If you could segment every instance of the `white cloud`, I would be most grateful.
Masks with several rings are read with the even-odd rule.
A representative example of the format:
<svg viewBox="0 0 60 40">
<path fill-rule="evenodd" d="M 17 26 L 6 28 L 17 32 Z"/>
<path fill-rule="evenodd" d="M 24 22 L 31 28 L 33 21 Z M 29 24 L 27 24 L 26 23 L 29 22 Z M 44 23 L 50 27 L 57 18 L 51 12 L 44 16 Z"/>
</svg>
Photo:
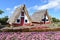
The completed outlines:
<svg viewBox="0 0 60 40">
<path fill-rule="evenodd" d="M 6 8 L 7 12 L 8 11 L 12 10 L 10 8 Z"/>
<path fill-rule="evenodd" d="M 12 8 L 8 8 L 4 9 L 11 15 L 7 16 L 10 17 L 16 8 L 20 6 L 21 5 L 16 5 L 18 6 L 14 6 L 12 10 Z"/>
<path fill-rule="evenodd" d="M 56 9 L 60 9 L 60 0 L 48 0 L 48 3 L 40 6 L 39 5 L 35 5 L 35 6 L 29 8 L 29 11 L 31 9 L 38 10 L 45 9 L 49 9 L 53 8 Z"/>
<path fill-rule="evenodd" d="M 56 2 L 49 2 L 49 3 L 42 6 L 40 6 L 39 5 L 38 10 L 43 9 L 48 9 L 57 7 L 59 4 Z"/>
<path fill-rule="evenodd" d="M 13 13 L 15 9 L 19 7 L 21 5 L 16 5 L 18 6 L 14 6 L 11 12 L 12 13 Z"/>
<path fill-rule="evenodd" d="M 14 10 L 15 9 L 21 5 L 16 5 L 18 6 L 14 6 Z"/>
<path fill-rule="evenodd" d="M 36 9 L 40 6 L 36 5 L 35 6 L 27 8 L 28 12 L 29 11 L 32 9 L 33 10 L 38 10 Z"/>
</svg>

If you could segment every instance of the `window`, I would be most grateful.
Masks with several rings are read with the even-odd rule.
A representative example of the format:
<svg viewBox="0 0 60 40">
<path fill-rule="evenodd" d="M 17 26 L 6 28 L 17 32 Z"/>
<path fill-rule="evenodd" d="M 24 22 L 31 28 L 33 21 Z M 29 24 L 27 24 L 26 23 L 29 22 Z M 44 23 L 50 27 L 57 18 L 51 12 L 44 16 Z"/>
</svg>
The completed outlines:
<svg viewBox="0 0 60 40">
<path fill-rule="evenodd" d="M 24 21 L 27 22 L 27 20 Z"/>
<path fill-rule="evenodd" d="M 44 21 L 44 19 L 41 20 Z"/>
<path fill-rule="evenodd" d="M 48 21 L 48 19 L 42 19 L 42 21 Z"/>
<path fill-rule="evenodd" d="M 20 19 L 17 19 L 17 22 L 20 22 Z"/>
<path fill-rule="evenodd" d="M 48 21 L 48 19 L 45 20 Z"/>
</svg>

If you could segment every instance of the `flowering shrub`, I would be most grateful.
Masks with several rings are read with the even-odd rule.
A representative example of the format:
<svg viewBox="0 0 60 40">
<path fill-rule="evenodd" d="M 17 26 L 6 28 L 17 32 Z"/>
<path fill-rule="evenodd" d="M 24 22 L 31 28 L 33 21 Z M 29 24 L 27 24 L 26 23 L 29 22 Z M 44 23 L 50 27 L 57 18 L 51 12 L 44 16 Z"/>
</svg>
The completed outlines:
<svg viewBox="0 0 60 40">
<path fill-rule="evenodd" d="M 0 40 L 60 40 L 60 32 L 0 32 Z"/>
</svg>

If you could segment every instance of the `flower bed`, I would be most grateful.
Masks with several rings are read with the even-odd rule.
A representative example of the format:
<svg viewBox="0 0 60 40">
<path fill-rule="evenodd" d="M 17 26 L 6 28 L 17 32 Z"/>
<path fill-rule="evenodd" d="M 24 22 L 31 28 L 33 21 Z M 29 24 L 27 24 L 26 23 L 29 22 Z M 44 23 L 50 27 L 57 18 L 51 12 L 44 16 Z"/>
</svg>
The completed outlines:
<svg viewBox="0 0 60 40">
<path fill-rule="evenodd" d="M 57 32 L 0 32 L 0 40 L 60 40 L 60 32 L 59 31 Z"/>
</svg>

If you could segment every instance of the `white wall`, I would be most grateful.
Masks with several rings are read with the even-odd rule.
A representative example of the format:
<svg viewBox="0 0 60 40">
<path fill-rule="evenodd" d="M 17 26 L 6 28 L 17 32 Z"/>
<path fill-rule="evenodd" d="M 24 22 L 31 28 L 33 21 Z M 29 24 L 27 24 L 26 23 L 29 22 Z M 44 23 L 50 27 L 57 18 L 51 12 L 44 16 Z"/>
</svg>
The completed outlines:
<svg viewBox="0 0 60 40">
<path fill-rule="evenodd" d="M 26 15 L 24 13 L 24 23 L 26 24 L 25 20 L 27 20 L 27 23 L 29 23 L 29 21 Z M 17 19 L 21 19 L 21 15 L 17 18 Z M 14 22 L 17 23 L 17 20 Z M 18 25 L 20 23 L 19 21 Z M 22 20 L 20 20 L 20 21 L 21 21 Z"/>
<path fill-rule="evenodd" d="M 27 24 L 28 22 L 29 24 L 29 21 L 26 15 L 25 16 L 25 20 L 27 20 Z M 25 21 L 24 24 L 25 23 L 26 23 Z"/>
<path fill-rule="evenodd" d="M 46 15 L 46 19 L 48 19 L 48 17 Z M 50 20 L 46 21 L 46 22 L 50 22 L 48 21 Z M 40 22 L 45 22 L 43 21 L 42 21 Z M 43 17 L 42 20 L 44 17 L 43 15 Z"/>
<path fill-rule="evenodd" d="M 47 15 L 46 18 L 47 19 L 48 19 Z"/>
</svg>

